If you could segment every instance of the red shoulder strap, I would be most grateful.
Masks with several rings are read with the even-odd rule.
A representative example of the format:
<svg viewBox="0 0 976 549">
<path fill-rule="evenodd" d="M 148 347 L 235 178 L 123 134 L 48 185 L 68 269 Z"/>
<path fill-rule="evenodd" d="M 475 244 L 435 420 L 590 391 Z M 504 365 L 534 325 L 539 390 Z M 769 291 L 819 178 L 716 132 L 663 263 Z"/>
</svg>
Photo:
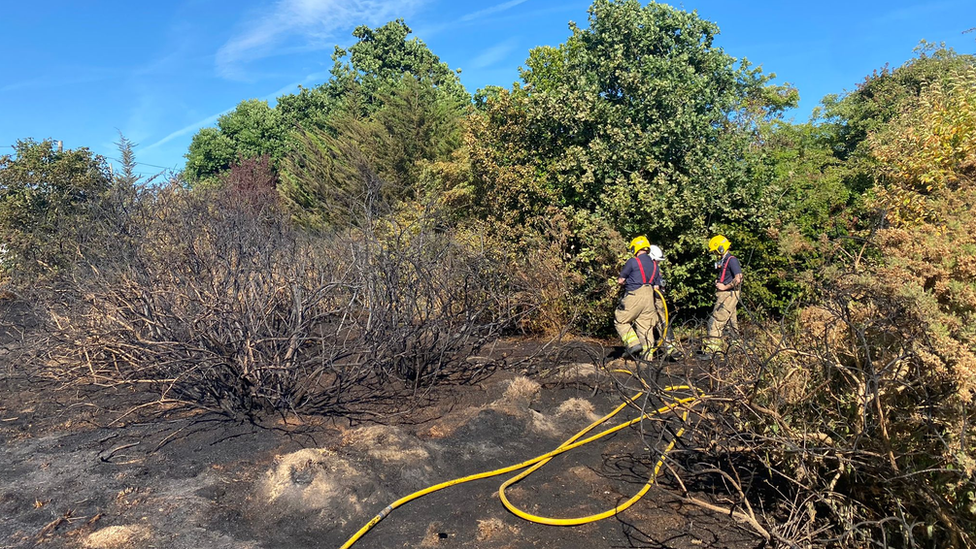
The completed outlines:
<svg viewBox="0 0 976 549">
<path fill-rule="evenodd" d="M 723 261 L 723 266 L 722 270 L 721 275 L 718 282 L 725 284 L 724 283 L 724 279 L 726 274 L 729 261 L 735 256 L 728 255 L 728 256 L 724 262 Z"/>
<path fill-rule="evenodd" d="M 642 276 L 642 283 L 644 284 L 653 283 L 654 278 L 656 275 L 658 267 L 658 262 L 652 260 L 653 266 L 652 274 L 649 280 L 646 275 L 646 274 L 641 261 L 640 262 L 639 256 L 635 256 L 635 260 L 636 260 L 640 269 Z"/>
<path fill-rule="evenodd" d="M 642 263 L 639 258 L 639 256 L 635 256 L 635 260 L 638 264 L 642 277 L 642 283 L 646 285 L 648 281 Z M 653 278 L 653 273 L 652 276 Z"/>
</svg>

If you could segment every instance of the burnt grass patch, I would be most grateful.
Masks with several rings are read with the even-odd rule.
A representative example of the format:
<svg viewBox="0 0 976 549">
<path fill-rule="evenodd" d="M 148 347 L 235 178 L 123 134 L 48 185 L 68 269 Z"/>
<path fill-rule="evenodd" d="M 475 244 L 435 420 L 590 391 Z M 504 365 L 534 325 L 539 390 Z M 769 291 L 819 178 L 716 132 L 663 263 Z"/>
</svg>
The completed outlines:
<svg viewBox="0 0 976 549">
<path fill-rule="evenodd" d="M 257 423 L 234 421 L 221 414 L 148 404 L 154 397 L 129 388 L 92 387 L 82 390 L 33 375 L 33 366 L 18 360 L 17 337 L 5 333 L 0 364 L 0 548 L 336 548 L 394 499 L 440 482 L 521 462 L 550 450 L 620 402 L 621 387 L 637 388 L 633 381 L 604 373 L 609 349 L 594 343 L 576 344 L 554 356 L 541 352 L 542 341 L 509 341 L 492 348 L 491 353 L 540 358 L 500 368 L 478 383 L 437 388 L 417 408 L 396 414 L 354 418 L 278 417 Z M 397 508 L 353 546 L 359 548 L 415 547 L 558 548 L 627 547 L 672 548 L 688 547 L 743 548 L 760 546 L 762 540 L 725 517 L 682 503 L 681 492 L 666 472 L 641 501 L 616 517 L 581 526 L 555 527 L 526 521 L 505 510 L 496 493 L 508 474 L 448 488 Z M 506 491 L 510 500 L 525 512 L 558 518 L 599 513 L 624 501 L 644 485 L 657 457 L 656 445 L 669 438 L 667 421 L 645 422 L 563 455 Z M 682 377 L 686 366 L 672 363 L 656 375 Z M 704 485 L 698 498 L 714 497 Z"/>
</svg>

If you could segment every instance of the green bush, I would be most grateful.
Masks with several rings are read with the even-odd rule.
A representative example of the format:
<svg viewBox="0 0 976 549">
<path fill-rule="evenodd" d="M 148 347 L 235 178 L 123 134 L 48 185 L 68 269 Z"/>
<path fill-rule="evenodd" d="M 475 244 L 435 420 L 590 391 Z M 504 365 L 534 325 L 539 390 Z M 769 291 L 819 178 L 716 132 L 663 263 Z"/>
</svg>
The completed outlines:
<svg viewBox="0 0 976 549">
<path fill-rule="evenodd" d="M 96 231 L 98 218 L 102 213 L 101 204 L 111 186 L 112 181 L 105 159 L 92 153 L 87 149 L 62 150 L 51 140 L 36 142 L 29 139 L 16 142 L 14 154 L 0 157 L 0 228 L 6 248 L 4 264 L 15 281 L 30 283 L 38 277 L 50 277 L 70 270 L 92 243 L 102 241 Z"/>
</svg>

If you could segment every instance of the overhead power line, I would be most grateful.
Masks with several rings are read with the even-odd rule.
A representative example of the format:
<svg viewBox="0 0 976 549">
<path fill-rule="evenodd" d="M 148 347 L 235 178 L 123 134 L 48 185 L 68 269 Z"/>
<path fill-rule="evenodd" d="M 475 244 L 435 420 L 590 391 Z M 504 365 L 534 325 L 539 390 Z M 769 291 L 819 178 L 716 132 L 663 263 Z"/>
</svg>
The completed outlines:
<svg viewBox="0 0 976 549">
<path fill-rule="evenodd" d="M 154 165 L 146 163 L 139 162 L 135 162 L 135 164 L 145 166 L 163 169 L 176 169 L 172 167 L 166 167 Z"/>
<path fill-rule="evenodd" d="M 161 166 L 140 162 L 137 161 L 132 163 L 136 165 L 151 167 L 167 170 L 174 170 L 177 168 L 171 167 Z M 123 161 L 117 158 L 112 157 L 108 157 L 109 160 L 112 160 L 117 162 L 122 163 Z"/>
</svg>

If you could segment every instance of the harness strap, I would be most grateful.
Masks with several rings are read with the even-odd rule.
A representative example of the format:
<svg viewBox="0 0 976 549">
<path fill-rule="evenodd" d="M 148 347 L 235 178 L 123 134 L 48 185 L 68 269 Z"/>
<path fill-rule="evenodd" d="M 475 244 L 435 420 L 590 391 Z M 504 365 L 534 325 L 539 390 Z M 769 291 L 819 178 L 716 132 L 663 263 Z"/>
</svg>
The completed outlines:
<svg viewBox="0 0 976 549">
<path fill-rule="evenodd" d="M 635 260 L 637 261 L 640 271 L 642 275 L 642 283 L 646 285 L 648 283 L 653 281 L 657 273 L 658 266 L 658 262 L 652 260 L 653 266 L 653 270 L 650 279 L 647 278 L 644 268 L 641 261 L 640 262 L 639 256 L 635 256 Z"/>
<path fill-rule="evenodd" d="M 733 256 L 729 254 L 724 261 L 723 264 L 721 275 L 718 282 L 725 284 L 724 280 L 726 275 L 728 264 L 730 260 Z"/>
</svg>

